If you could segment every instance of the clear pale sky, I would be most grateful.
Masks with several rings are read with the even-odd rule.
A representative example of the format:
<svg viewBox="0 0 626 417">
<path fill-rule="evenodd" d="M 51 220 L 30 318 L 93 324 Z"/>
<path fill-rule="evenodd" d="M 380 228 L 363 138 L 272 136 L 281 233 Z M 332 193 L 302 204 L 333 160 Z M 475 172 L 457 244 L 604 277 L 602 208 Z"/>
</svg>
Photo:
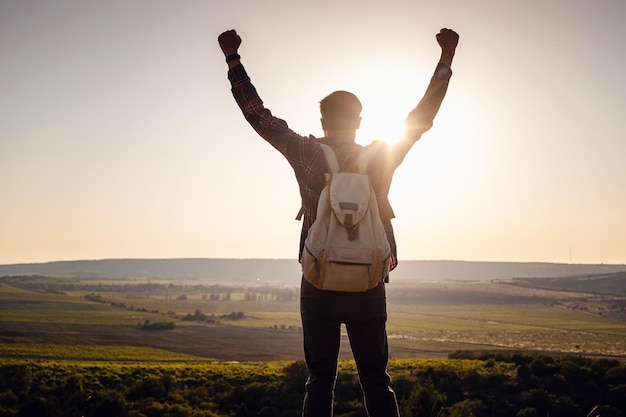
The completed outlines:
<svg viewBox="0 0 626 417">
<path fill-rule="evenodd" d="M 461 35 L 448 94 L 433 127 L 414 147 L 396 173 L 391 194 L 400 259 L 598 263 L 626 263 L 626 24 L 626 1 L 595 1 L 355 1 L 165 1 L 161 0 L 57 1 L 4 0 L 0 2 L 0 264 L 107 258 L 296 258 L 300 225 L 294 218 L 300 203 L 295 177 L 284 158 L 250 129 L 232 98 L 223 57 L 215 38 L 223 31 L 235 27 L 242 37 L 241 58 L 267 106 L 299 133 L 320 136 L 318 101 L 338 88 L 355 92 L 365 105 L 358 143 L 398 138 L 404 118 L 420 99 L 439 57 L 435 36 L 441 27 L 453 28 Z"/>
</svg>

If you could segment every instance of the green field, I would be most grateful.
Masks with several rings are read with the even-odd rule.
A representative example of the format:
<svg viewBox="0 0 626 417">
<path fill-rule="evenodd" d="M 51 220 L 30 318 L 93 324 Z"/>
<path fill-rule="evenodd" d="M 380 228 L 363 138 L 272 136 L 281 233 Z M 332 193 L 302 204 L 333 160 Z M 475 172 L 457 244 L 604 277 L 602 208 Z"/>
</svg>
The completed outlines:
<svg viewBox="0 0 626 417">
<path fill-rule="evenodd" d="M 147 347 L 125 346 L 66 345 L 43 343 L 37 344 L 15 343 L 5 343 L 0 345 L 0 356 L 6 361 L 18 361 L 26 359 L 36 358 L 40 360 L 51 361 L 59 360 L 85 362 L 156 362 L 160 363 L 179 362 L 206 362 L 207 359 L 191 355 L 174 353 L 164 350 Z"/>
<path fill-rule="evenodd" d="M 242 285 L 183 283 L 139 283 L 135 280 L 84 280 L 40 277 L 4 280 L 0 285 L 0 414 L 10 416 L 169 416 L 186 417 L 265 416 L 298 417 L 307 373 L 303 359 L 297 288 L 262 288 Z M 388 292 L 388 328 L 391 358 L 388 368 L 403 416 L 473 417 L 566 415 L 622 417 L 626 395 L 626 325 L 618 298 L 589 294 L 527 289 L 488 283 L 445 283 L 395 283 Z M 365 416 L 358 378 L 347 340 L 344 336 L 335 399 L 336 417 Z"/>
<path fill-rule="evenodd" d="M 267 358 L 291 360 L 301 358 L 301 332 L 296 288 L 261 288 L 253 286 L 200 285 L 196 282 L 181 283 L 151 282 L 149 287 L 134 280 L 98 281 L 40 277 L 42 278 L 0 284 L 0 341 L 4 357 L 62 358 L 66 351 L 69 359 L 104 360 L 117 354 L 95 348 L 114 350 L 125 347 L 145 350 L 120 355 L 129 357 L 146 355 L 153 358 L 188 355 L 206 360 L 239 360 L 237 353 L 243 353 L 241 360 L 254 359 L 258 349 L 260 361 Z M 444 357 L 458 350 L 489 351 L 531 351 L 626 357 L 626 322 L 622 317 L 591 313 L 563 306 L 576 300 L 577 294 L 537 293 L 496 284 L 495 283 L 396 284 L 390 287 L 388 329 L 392 357 L 421 358 Z M 171 326 L 172 330 L 145 331 L 148 324 Z M 587 303 L 594 297 L 580 293 L 579 297 Z M 348 345 L 344 343 L 343 357 L 349 357 Z M 418 294 L 413 298 L 406 298 L 411 293 Z M 56 345 L 73 347 L 56 349 Z M 75 353 L 82 350 L 84 357 Z"/>
</svg>

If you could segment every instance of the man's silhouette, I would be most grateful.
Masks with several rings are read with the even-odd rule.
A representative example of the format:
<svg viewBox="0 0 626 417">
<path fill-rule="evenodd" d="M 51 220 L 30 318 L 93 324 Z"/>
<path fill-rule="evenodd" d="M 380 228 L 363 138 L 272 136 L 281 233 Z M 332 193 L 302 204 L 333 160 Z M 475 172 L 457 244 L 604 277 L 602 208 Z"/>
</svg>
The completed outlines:
<svg viewBox="0 0 626 417">
<path fill-rule="evenodd" d="M 393 417 L 399 415 L 395 394 L 390 387 L 390 378 L 387 373 L 388 349 L 386 326 L 387 314 L 384 282 L 365 292 L 325 291 L 315 287 L 302 276 L 300 306 L 304 337 L 304 352 L 309 374 L 303 408 L 303 417 L 332 416 L 332 405 L 341 333 L 341 323 L 345 324 L 364 394 L 366 409 L 370 417 Z M 242 40 L 233 29 L 219 35 L 218 40 L 229 68 L 228 75 L 234 97 L 247 121 L 259 135 L 285 156 L 295 173 L 299 186 L 304 216 L 301 235 L 299 259 L 301 259 L 304 243 L 309 229 L 315 220 L 319 197 L 329 172 L 320 142 L 332 147 L 341 166 L 346 166 L 356 159 L 362 146 L 355 143 L 356 132 L 360 124 L 361 103 L 354 94 L 343 91 L 335 91 L 320 102 L 321 122 L 325 138 L 300 135 L 291 130 L 285 121 L 276 117 L 265 107 L 242 64 L 239 49 Z M 432 125 L 446 92 L 451 73 L 451 65 L 458 42 L 458 35 L 450 29 L 443 29 L 435 36 L 441 48 L 441 56 L 425 95 L 407 117 L 405 135 L 392 146 L 378 141 L 368 145 L 375 154 L 370 162 L 368 171 L 392 253 L 391 270 L 397 265 L 397 253 L 391 220 L 394 215 L 387 196 L 394 172 L 412 146 Z"/>
</svg>

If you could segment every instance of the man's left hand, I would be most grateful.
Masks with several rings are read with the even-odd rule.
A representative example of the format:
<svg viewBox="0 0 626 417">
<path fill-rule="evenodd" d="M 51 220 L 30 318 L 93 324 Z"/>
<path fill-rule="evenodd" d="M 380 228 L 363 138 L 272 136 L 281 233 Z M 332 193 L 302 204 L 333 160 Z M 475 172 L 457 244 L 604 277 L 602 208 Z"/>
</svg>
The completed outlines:
<svg viewBox="0 0 626 417">
<path fill-rule="evenodd" d="M 458 44 L 459 39 L 459 35 L 454 31 L 452 29 L 442 28 L 436 36 L 437 42 L 441 46 L 442 50 L 449 52 L 453 52 L 456 48 Z"/>
<path fill-rule="evenodd" d="M 223 52 L 225 56 L 236 54 L 240 45 L 242 41 L 240 37 L 234 29 L 226 31 L 219 35 L 218 41 Z"/>
</svg>

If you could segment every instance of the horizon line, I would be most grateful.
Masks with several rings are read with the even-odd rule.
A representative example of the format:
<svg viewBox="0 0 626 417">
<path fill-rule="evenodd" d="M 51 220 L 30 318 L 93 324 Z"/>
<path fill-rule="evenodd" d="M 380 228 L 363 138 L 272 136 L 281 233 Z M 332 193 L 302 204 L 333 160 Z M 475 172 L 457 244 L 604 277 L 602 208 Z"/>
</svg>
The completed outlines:
<svg viewBox="0 0 626 417">
<path fill-rule="evenodd" d="M 232 257 L 184 257 L 174 258 L 170 257 L 160 258 L 134 257 L 125 258 L 105 258 L 62 260 L 44 261 L 5 263 L 1 263 L 0 267 L 24 265 L 36 265 L 56 263 L 89 262 L 118 261 L 174 261 L 197 260 L 213 260 L 236 261 L 298 261 L 294 258 L 268 258 L 242 257 L 236 258 Z M 528 264 L 543 264 L 566 265 L 592 265 L 615 266 L 626 266 L 626 263 L 585 262 L 575 262 L 577 263 L 562 261 L 516 261 L 474 260 L 452 259 L 399 259 L 399 263 L 406 262 L 451 262 L 474 263 L 505 263 Z"/>
</svg>

